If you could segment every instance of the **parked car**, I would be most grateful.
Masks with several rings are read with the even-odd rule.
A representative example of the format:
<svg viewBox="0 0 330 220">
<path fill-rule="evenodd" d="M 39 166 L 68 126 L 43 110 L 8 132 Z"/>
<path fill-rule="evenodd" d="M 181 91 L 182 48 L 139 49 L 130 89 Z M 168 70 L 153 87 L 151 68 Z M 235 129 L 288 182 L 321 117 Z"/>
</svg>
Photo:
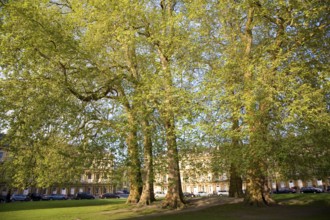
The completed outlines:
<svg viewBox="0 0 330 220">
<path fill-rule="evenodd" d="M 191 197 L 189 198 L 195 197 L 195 194 L 187 192 L 185 192 L 183 193 L 184 197 Z"/>
<path fill-rule="evenodd" d="M 111 198 L 115 198 L 119 199 L 121 197 L 113 193 L 104 193 L 106 194 L 102 194 L 100 197 L 100 198 L 105 199 Z"/>
<path fill-rule="evenodd" d="M 167 195 L 163 192 L 157 191 L 159 192 L 155 192 L 155 198 L 163 198 Z"/>
<path fill-rule="evenodd" d="M 41 200 L 50 200 L 50 195 L 45 194 L 43 195 L 42 196 Z"/>
<path fill-rule="evenodd" d="M 126 192 L 122 191 L 117 191 L 115 194 L 119 196 L 121 198 L 128 198 L 129 194 L 129 192 L 128 194 L 126 190 Z"/>
<path fill-rule="evenodd" d="M 196 196 L 204 197 L 209 195 L 209 194 L 203 191 L 199 191 L 201 192 L 196 193 Z"/>
<path fill-rule="evenodd" d="M 273 190 L 273 193 L 276 194 L 281 194 L 292 193 L 296 193 L 296 190 L 292 188 L 280 188 L 276 190 Z"/>
<path fill-rule="evenodd" d="M 11 200 L 12 202 L 19 201 L 30 201 L 31 199 L 29 196 L 21 194 L 14 194 L 13 196 L 12 194 Z"/>
<path fill-rule="evenodd" d="M 74 198 L 79 200 L 84 199 L 95 199 L 95 196 L 85 192 L 79 192 L 79 194 L 78 192 Z"/>
<path fill-rule="evenodd" d="M 6 196 L 0 195 L 0 203 L 5 203 L 6 201 Z"/>
<path fill-rule="evenodd" d="M 130 194 L 130 192 L 128 190 L 124 189 L 123 190 L 117 191 L 117 192 L 125 194 Z"/>
<path fill-rule="evenodd" d="M 217 195 L 222 196 L 229 196 L 229 192 L 225 190 L 219 190 L 218 192 L 217 190 Z"/>
<path fill-rule="evenodd" d="M 42 195 L 41 195 L 37 193 L 31 193 L 27 195 L 31 198 L 32 201 L 38 201 L 42 200 Z"/>
<path fill-rule="evenodd" d="M 44 200 L 66 200 L 69 198 L 65 195 L 59 194 L 53 194 L 49 195 L 45 195 L 41 198 Z"/>
<path fill-rule="evenodd" d="M 300 189 L 300 193 L 322 193 L 323 191 L 322 189 L 314 187 L 303 187 Z"/>
<path fill-rule="evenodd" d="M 315 187 L 315 189 L 319 191 L 321 193 L 325 192 L 325 190 L 321 187 Z"/>
</svg>

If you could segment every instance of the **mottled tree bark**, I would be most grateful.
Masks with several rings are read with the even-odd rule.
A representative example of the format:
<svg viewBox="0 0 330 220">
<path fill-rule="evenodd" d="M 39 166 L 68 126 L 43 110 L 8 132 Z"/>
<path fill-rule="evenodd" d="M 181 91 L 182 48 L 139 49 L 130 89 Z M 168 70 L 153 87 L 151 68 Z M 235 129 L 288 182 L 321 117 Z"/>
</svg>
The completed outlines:
<svg viewBox="0 0 330 220">
<path fill-rule="evenodd" d="M 268 182 L 267 178 L 263 175 L 257 167 L 255 167 L 248 173 L 247 177 L 246 182 L 247 189 L 246 187 L 246 194 L 244 200 L 245 204 L 261 207 L 264 206 L 268 206 L 275 203 L 274 200 L 271 199 L 270 194 L 270 189 L 268 186 Z"/>
<path fill-rule="evenodd" d="M 230 174 L 229 191 L 229 195 L 230 197 L 241 198 L 244 196 L 242 189 L 242 179 L 240 175 L 237 171 L 237 164 L 233 163 L 231 163 L 230 170 Z M 233 122 L 232 127 L 232 131 L 234 135 L 233 134 L 232 141 L 232 148 L 234 152 L 241 149 L 237 149 L 241 147 L 239 143 L 240 143 L 239 139 L 239 135 L 234 134 L 240 132 L 239 129 L 239 124 L 236 114 L 234 114 L 232 121 Z"/>
<path fill-rule="evenodd" d="M 231 164 L 230 170 L 230 174 L 229 191 L 229 195 L 230 197 L 241 198 L 244 196 L 242 189 L 242 186 L 243 182 L 241 177 L 237 171 L 236 166 L 233 164 Z"/>
<path fill-rule="evenodd" d="M 180 208 L 184 207 L 183 193 L 182 192 L 180 174 L 178 152 L 176 140 L 175 121 L 175 112 L 174 108 L 176 104 L 173 100 L 173 78 L 170 66 L 171 56 L 172 54 L 169 49 L 172 45 L 174 33 L 174 24 L 169 20 L 173 15 L 174 8 L 176 4 L 176 0 L 162 0 L 160 4 L 162 12 L 162 18 L 165 25 L 162 29 L 162 34 L 166 35 L 167 39 L 166 41 L 154 41 L 154 45 L 157 50 L 160 60 L 162 68 L 162 77 L 164 90 L 165 92 L 162 100 L 163 102 L 160 107 L 161 116 L 166 130 L 167 156 L 168 180 L 168 189 L 167 194 L 163 202 L 162 206 L 172 208 Z"/>
<path fill-rule="evenodd" d="M 142 191 L 142 187 L 141 164 L 139 158 L 139 153 L 137 139 L 137 130 L 135 121 L 133 116 L 132 113 L 128 112 L 128 116 L 129 130 L 126 140 L 128 148 L 128 154 L 129 160 L 128 162 L 129 172 L 128 172 L 130 184 L 130 194 L 128 198 L 126 203 L 134 203 L 132 204 L 138 203 Z"/>
<path fill-rule="evenodd" d="M 140 200 L 138 204 L 139 206 L 143 206 L 151 204 L 155 200 L 154 193 L 154 189 L 153 185 L 154 181 L 153 162 L 152 151 L 152 144 L 150 126 L 148 120 L 145 119 L 142 124 L 144 133 L 144 158 L 143 179 L 143 187 L 142 194 Z"/>
<path fill-rule="evenodd" d="M 251 71 L 248 67 L 251 59 L 251 54 L 253 38 L 253 21 L 255 14 L 255 5 L 251 4 L 247 12 L 247 18 L 245 28 L 245 55 L 244 59 L 246 67 L 247 68 L 244 74 L 244 84 L 245 96 L 247 97 L 247 101 L 245 105 L 246 114 L 250 116 L 247 119 L 247 123 L 249 127 L 250 131 L 250 135 L 249 146 L 251 149 L 247 152 L 249 152 L 249 166 L 246 179 L 246 191 L 244 200 L 246 204 L 257 206 L 265 206 L 269 205 L 273 202 L 269 195 L 268 183 L 265 174 L 266 166 L 262 162 L 260 156 L 255 152 L 264 150 L 258 148 L 263 145 L 257 144 L 263 142 L 264 145 L 267 141 L 263 139 L 268 136 L 266 136 L 267 128 L 262 113 L 258 112 L 258 110 L 251 107 L 250 97 L 253 97 L 252 90 L 253 89 L 252 84 L 253 77 Z M 260 106 L 262 106 L 263 100 L 258 100 Z M 263 111 L 261 107 L 259 111 Z M 259 117 L 256 117 L 258 113 Z"/>
<path fill-rule="evenodd" d="M 179 166 L 178 149 L 177 151 L 176 137 L 175 133 L 174 117 L 165 117 L 166 136 L 166 140 L 168 148 L 167 155 L 168 177 L 168 191 L 164 200 L 161 207 L 167 208 L 165 207 L 174 208 L 183 208 L 185 205 L 183 198 L 183 194 L 181 186 L 181 182 Z"/>
</svg>

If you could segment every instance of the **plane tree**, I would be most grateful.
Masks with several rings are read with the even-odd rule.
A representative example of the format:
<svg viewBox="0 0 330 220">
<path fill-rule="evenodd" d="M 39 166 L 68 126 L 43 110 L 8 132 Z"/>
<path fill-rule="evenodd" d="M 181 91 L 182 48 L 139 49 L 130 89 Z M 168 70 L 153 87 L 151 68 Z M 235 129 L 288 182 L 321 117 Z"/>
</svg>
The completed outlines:
<svg viewBox="0 0 330 220">
<path fill-rule="evenodd" d="M 103 6 L 107 9 L 115 9 L 110 12 L 98 9 L 102 8 L 102 4 L 108 4 L 104 1 L 95 1 L 90 4 L 84 4 L 80 1 L 62 1 L 16 2 L 12 1 L 8 3 L 2 3 L 3 8 L 2 12 L 3 24 L 1 28 L 3 34 L 1 40 L 2 48 L 1 61 L 2 71 L 4 76 L 2 82 L 7 88 L 5 97 L 7 105 L 5 111 L 11 115 L 18 114 L 25 120 L 30 115 L 38 114 L 41 124 L 48 124 L 53 127 L 58 126 L 51 122 L 49 117 L 52 110 L 49 104 L 58 100 L 52 100 L 51 91 L 57 96 L 60 103 L 61 109 L 53 105 L 54 111 L 63 115 L 57 117 L 62 118 L 67 127 L 78 130 L 76 134 L 72 134 L 72 141 L 83 145 L 88 151 L 93 144 L 94 135 L 102 134 L 103 125 L 107 124 L 96 117 L 95 111 L 100 110 L 106 106 L 112 110 L 116 104 L 120 105 L 118 112 L 108 112 L 108 126 L 119 112 L 124 119 L 126 131 L 122 133 L 128 148 L 130 173 L 131 192 L 128 202 L 137 202 L 141 192 L 141 183 L 140 164 L 136 134 L 138 129 L 134 109 L 135 105 L 130 98 L 134 91 L 131 82 L 137 76 L 132 76 L 131 65 L 125 57 L 129 42 L 125 40 L 130 36 L 130 32 L 125 30 L 125 12 L 120 10 L 125 7 L 124 3 L 117 8 L 115 2 Z M 15 129 L 14 124 L 9 125 L 11 139 L 15 137 L 23 139 L 28 136 L 34 139 L 33 133 L 40 128 L 33 120 L 26 122 L 16 121 L 8 116 L 9 121 L 17 124 L 23 129 Z M 42 102 L 24 91 L 20 81 L 25 82 L 26 90 L 42 95 L 46 101 Z M 14 105 L 20 100 L 27 103 L 22 103 L 23 109 L 27 107 L 30 111 L 22 111 Z M 75 115 L 77 122 L 66 121 L 65 115 Z M 75 112 L 70 108 L 71 102 L 79 104 Z M 37 112 L 38 107 L 46 110 Z M 8 87 L 12 81 L 15 87 Z M 13 99 L 15 92 L 18 100 Z M 29 127 L 29 131 L 22 127 Z M 67 135 L 64 129 L 63 136 Z M 32 100 L 29 104 L 26 100 Z"/>
<path fill-rule="evenodd" d="M 151 154 L 152 142 L 150 124 L 154 116 L 159 117 L 165 133 L 168 160 L 167 164 L 170 175 L 170 183 L 168 197 L 164 206 L 181 207 L 183 203 L 180 180 L 176 139 L 176 118 L 185 98 L 188 90 L 178 88 L 180 76 L 184 75 L 189 61 L 188 56 L 183 63 L 182 58 L 188 50 L 187 31 L 179 22 L 185 21 L 179 7 L 184 6 L 175 1 L 157 2 L 152 1 L 141 4 L 134 4 L 128 1 L 114 2 L 100 0 L 90 1 L 41 1 L 8 2 L 2 1 L 1 50 L 1 65 L 3 74 L 2 83 L 5 89 L 3 93 L 5 102 L 4 115 L 9 114 L 7 118 L 10 139 L 27 137 L 35 138 L 32 134 L 41 129 L 44 123 L 57 128 L 62 136 L 68 136 L 68 141 L 82 145 L 82 152 L 92 152 L 88 155 L 93 156 L 93 146 L 98 149 L 109 148 L 102 138 L 115 143 L 122 143 L 127 146 L 130 188 L 128 203 L 138 203 L 142 189 L 141 164 L 139 146 L 140 133 L 143 133 L 145 152 L 145 173 L 150 173 L 149 186 L 143 185 L 147 190 L 143 198 L 142 204 L 152 200 L 151 186 L 152 166 Z M 34 124 L 33 120 L 24 123 L 31 130 L 14 130 L 14 124 L 21 125 L 21 121 L 15 121 L 10 115 L 20 114 L 24 119 L 32 113 L 40 116 L 40 125 Z M 27 90 L 39 96 L 44 95 L 45 103 L 23 91 L 20 81 L 24 82 Z M 25 108 L 28 103 L 29 112 L 20 111 L 16 105 L 15 93 Z M 48 105 L 58 100 L 60 107 Z M 64 125 L 71 131 L 69 136 L 66 130 L 61 130 Z M 52 107 L 57 114 L 51 119 Z M 54 94 L 58 99 L 53 101 L 50 94 Z M 45 108 L 41 112 L 33 111 L 38 108 Z M 9 84 L 15 84 L 14 90 Z M 74 105 L 74 110 L 69 106 Z"/>
<path fill-rule="evenodd" d="M 318 162 L 317 157 L 310 155 L 310 151 L 315 151 L 317 155 L 325 161 L 324 155 L 328 155 L 328 139 L 326 134 L 328 130 L 329 114 L 327 108 L 328 65 L 327 56 L 329 26 L 326 20 L 328 14 L 326 4 L 318 1 L 300 4 L 289 1 L 272 2 L 268 1 L 223 1 L 212 5 L 212 13 L 205 12 L 205 16 L 211 15 L 207 22 L 213 25 L 211 35 L 213 50 L 208 50 L 210 55 L 207 60 L 211 69 L 209 79 L 216 78 L 206 89 L 214 101 L 216 112 L 212 112 L 208 115 L 213 116 L 215 124 L 219 129 L 208 130 L 212 135 L 221 135 L 226 142 L 214 143 L 222 146 L 223 156 L 229 162 L 233 164 L 239 175 L 245 179 L 247 188 L 245 198 L 246 204 L 259 205 L 268 205 L 273 202 L 269 196 L 269 172 L 273 170 L 274 166 L 278 168 L 277 172 L 297 166 L 308 170 L 307 161 L 317 166 Z M 294 162 L 288 158 L 301 158 Z M 207 0 L 205 4 L 213 4 Z M 307 172 L 299 172 L 302 176 Z"/>
</svg>

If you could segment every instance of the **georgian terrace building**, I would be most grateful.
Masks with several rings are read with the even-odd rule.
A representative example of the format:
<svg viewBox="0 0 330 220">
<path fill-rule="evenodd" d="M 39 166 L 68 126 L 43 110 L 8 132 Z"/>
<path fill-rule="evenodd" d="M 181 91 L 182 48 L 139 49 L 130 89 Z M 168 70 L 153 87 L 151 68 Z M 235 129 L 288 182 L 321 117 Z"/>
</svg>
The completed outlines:
<svg viewBox="0 0 330 220">
<path fill-rule="evenodd" d="M 210 195 L 215 194 L 219 191 L 229 191 L 229 177 L 226 172 L 216 173 L 212 171 L 212 161 L 213 157 L 211 153 L 207 152 L 200 153 L 192 153 L 185 157 L 180 159 L 180 174 L 183 192 L 187 192 L 196 194 L 199 192 L 205 192 Z M 277 188 L 295 188 L 299 189 L 303 187 L 312 186 L 316 187 L 321 188 L 325 191 L 330 185 L 330 176 L 325 179 L 321 179 L 315 178 L 304 181 L 299 179 L 284 180 L 279 177 L 269 178 L 269 186 L 273 191 Z M 162 169 L 155 172 L 154 192 L 167 192 L 168 175 L 166 174 L 166 170 Z M 243 178 L 243 185 L 242 187 L 244 191 L 246 186 Z"/>
<path fill-rule="evenodd" d="M 11 193 L 20 193 L 27 194 L 33 192 L 44 194 L 58 194 L 73 195 L 79 192 L 87 192 L 97 196 L 107 192 L 113 192 L 124 189 L 129 190 L 129 183 L 127 175 L 127 169 L 124 167 L 116 167 L 109 159 L 108 162 L 100 166 L 87 169 L 81 174 L 80 179 L 78 179 L 69 183 L 43 188 L 28 187 L 24 189 L 11 189 Z M 220 190 L 228 191 L 229 187 L 229 179 L 225 172 L 219 173 L 217 174 L 212 171 L 212 157 L 211 153 L 200 152 L 202 153 L 191 153 L 187 156 L 180 159 L 180 169 L 182 188 L 183 192 L 193 192 L 191 193 L 205 192 L 208 194 L 213 194 Z M 287 188 L 297 187 L 298 189 L 305 186 L 315 186 L 324 188 L 324 189 L 330 186 L 330 178 L 325 179 L 311 179 L 307 181 L 297 180 L 285 180 L 277 179 L 276 181 L 270 180 L 270 186 L 272 189 L 279 188 L 289 187 Z M 155 160 L 155 173 L 154 192 L 167 192 L 168 180 L 168 176 L 166 172 L 166 168 L 163 164 L 165 157 Z M 0 146 L 0 167 L 6 157 L 5 146 Z M 6 195 L 9 190 L 4 182 L 0 184 L 0 191 L 2 195 Z M 245 185 L 243 181 L 243 190 L 245 189 Z"/>
<path fill-rule="evenodd" d="M 128 183 L 125 172 L 122 174 L 122 178 L 119 180 L 115 179 L 111 176 L 111 172 L 107 172 L 94 169 L 89 169 L 84 172 L 81 176 L 79 180 L 73 181 L 70 183 L 61 184 L 43 188 L 39 187 L 28 187 L 24 189 L 19 189 L 17 188 L 11 189 L 11 194 L 26 194 L 34 192 L 42 194 L 62 194 L 72 196 L 79 192 L 87 192 L 96 196 L 100 195 L 107 192 L 113 192 L 124 189 L 128 189 Z M 6 183 L 0 183 L 0 191 L 2 195 L 7 195 L 9 189 L 6 185 Z"/>
<path fill-rule="evenodd" d="M 42 187 L 28 187 L 24 189 L 14 188 L 9 190 L 9 188 L 2 178 L 0 178 L 0 195 L 6 196 L 10 190 L 10 194 L 26 194 L 30 193 L 51 194 L 62 194 L 66 195 L 71 196 L 79 192 L 87 192 L 97 196 L 97 195 L 102 194 L 108 192 L 113 192 L 118 190 L 127 189 L 129 186 L 125 169 L 121 168 L 122 170 L 121 174 L 115 175 L 114 171 L 119 169 L 113 162 L 111 154 L 105 154 L 105 156 L 97 165 L 87 169 L 80 175 L 80 178 L 74 179 L 67 183 L 63 184 L 59 184 L 48 187 L 40 188 Z M 6 147 L 8 146 L 0 145 L 0 166 L 2 166 L 3 162 L 10 157 L 7 152 Z M 0 134 L 0 140 L 3 138 L 4 134 Z"/>
</svg>

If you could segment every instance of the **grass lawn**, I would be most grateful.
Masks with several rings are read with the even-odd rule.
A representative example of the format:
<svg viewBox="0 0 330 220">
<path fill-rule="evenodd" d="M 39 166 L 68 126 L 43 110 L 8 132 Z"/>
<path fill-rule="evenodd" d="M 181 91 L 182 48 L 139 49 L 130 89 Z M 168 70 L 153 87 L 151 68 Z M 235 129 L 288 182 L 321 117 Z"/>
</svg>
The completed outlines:
<svg viewBox="0 0 330 220">
<path fill-rule="evenodd" d="M 0 220 L 20 220 L 24 219 L 31 220 L 86 220 L 92 219 L 94 220 L 113 219 L 118 219 L 116 218 L 112 218 L 107 215 L 107 212 L 127 208 L 127 205 L 125 205 L 125 200 L 117 199 L 112 199 L 104 200 L 99 199 L 95 200 L 78 200 L 56 201 L 45 201 L 23 202 L 8 203 L 4 204 L 0 204 Z"/>
<path fill-rule="evenodd" d="M 286 220 L 284 219 L 293 220 L 330 220 L 330 193 L 324 193 L 322 194 L 287 194 L 273 195 L 273 197 L 278 203 L 278 205 L 267 207 L 255 207 L 247 206 L 241 203 L 220 205 L 193 212 L 173 213 L 167 215 L 155 216 L 147 216 L 138 219 L 159 220 L 214 220 Z"/>
<path fill-rule="evenodd" d="M 322 194 L 288 194 L 274 195 L 274 199 L 278 202 L 279 205 L 261 208 L 246 206 L 241 203 L 220 205 L 214 206 L 208 208 L 185 211 L 172 211 L 169 213 L 156 214 L 160 211 L 156 207 L 145 209 L 137 209 L 133 206 L 126 205 L 124 200 L 111 199 L 105 200 L 95 199 L 97 200 L 83 200 L 53 201 L 27 202 L 20 202 L 4 204 L 0 204 L 0 220 L 19 220 L 23 219 L 34 220 L 58 220 L 87 220 L 91 219 L 95 220 L 128 219 L 151 219 L 164 220 L 168 219 L 175 220 L 200 220 L 210 220 L 214 219 L 221 220 L 237 220 L 246 219 L 250 220 L 267 219 L 276 219 L 305 220 L 309 219 L 314 220 L 326 220 L 330 219 L 330 194 L 324 193 Z M 149 216 L 144 215 L 150 213 L 157 213 Z M 218 197 L 220 200 L 225 198 Z"/>
</svg>

